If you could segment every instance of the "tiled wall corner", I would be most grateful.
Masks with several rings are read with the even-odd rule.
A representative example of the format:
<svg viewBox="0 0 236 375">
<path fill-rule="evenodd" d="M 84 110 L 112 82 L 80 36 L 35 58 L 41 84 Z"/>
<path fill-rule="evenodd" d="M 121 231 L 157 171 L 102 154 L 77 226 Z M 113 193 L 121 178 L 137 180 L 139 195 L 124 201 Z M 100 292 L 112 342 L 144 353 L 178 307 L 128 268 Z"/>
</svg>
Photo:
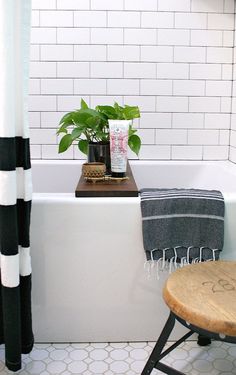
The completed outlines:
<svg viewBox="0 0 236 375">
<path fill-rule="evenodd" d="M 82 97 L 93 107 L 99 104 L 112 104 L 115 100 L 122 104 L 139 105 L 141 110 L 141 119 L 135 123 L 142 140 L 140 159 L 181 160 L 228 160 L 229 142 L 230 137 L 230 159 L 236 162 L 236 98 L 232 100 L 232 90 L 235 22 L 234 15 L 234 0 L 39 0 L 32 0 L 32 18 L 30 82 L 30 105 L 31 153 L 33 159 L 79 159 L 84 158 L 75 145 L 63 154 L 58 154 L 58 145 L 59 139 L 55 132 L 61 117 L 67 112 L 79 107 Z M 130 159 L 135 156 L 130 152 Z M 231 116 L 232 108 L 235 116 Z"/>
</svg>

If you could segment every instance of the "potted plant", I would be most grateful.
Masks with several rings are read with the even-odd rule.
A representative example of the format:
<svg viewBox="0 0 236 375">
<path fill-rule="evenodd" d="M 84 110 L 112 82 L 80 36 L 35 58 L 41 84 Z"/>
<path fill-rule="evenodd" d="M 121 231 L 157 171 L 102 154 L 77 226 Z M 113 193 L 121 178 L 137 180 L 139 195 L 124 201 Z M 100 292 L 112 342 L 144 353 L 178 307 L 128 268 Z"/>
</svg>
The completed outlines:
<svg viewBox="0 0 236 375">
<path fill-rule="evenodd" d="M 127 120 L 140 117 L 140 113 L 138 107 L 126 106 L 122 107 L 115 103 L 114 106 L 98 106 L 94 109 L 89 108 L 85 101 L 81 98 L 81 108 L 77 110 L 65 114 L 60 121 L 57 134 L 64 134 L 59 143 L 59 153 L 65 152 L 70 147 L 74 141 L 78 142 L 78 147 L 80 151 L 88 156 L 88 161 L 91 162 L 96 161 L 105 163 L 109 173 L 110 170 L 110 155 L 108 119 L 127 119 Z M 140 138 L 135 134 L 137 130 L 133 129 L 130 125 L 128 141 L 130 149 L 138 156 L 141 144 Z"/>
</svg>

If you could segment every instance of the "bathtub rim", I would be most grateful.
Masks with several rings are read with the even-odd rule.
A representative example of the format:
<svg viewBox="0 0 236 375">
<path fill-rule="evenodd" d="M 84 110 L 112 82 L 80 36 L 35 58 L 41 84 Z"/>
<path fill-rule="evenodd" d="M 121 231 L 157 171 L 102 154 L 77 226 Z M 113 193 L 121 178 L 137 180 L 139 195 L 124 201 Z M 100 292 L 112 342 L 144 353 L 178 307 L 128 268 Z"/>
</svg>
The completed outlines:
<svg viewBox="0 0 236 375">
<path fill-rule="evenodd" d="M 217 161 L 183 160 L 185 161 L 177 160 L 133 160 L 129 160 L 131 166 L 137 166 L 141 168 L 147 166 L 184 166 L 192 166 L 215 167 L 216 165 L 221 168 L 221 170 L 231 174 L 231 175 L 236 177 L 236 165 L 229 160 L 221 161 Z M 42 192 L 38 191 L 33 193 L 33 200 L 48 201 L 58 201 L 62 200 L 71 201 L 79 203 L 84 201 L 84 198 L 76 198 L 73 192 Z M 47 166 L 50 168 L 54 166 L 75 166 L 82 167 L 82 164 L 86 161 L 81 159 L 75 160 L 45 159 L 47 160 L 35 159 L 32 162 L 32 169 L 39 167 Z M 122 197 L 114 198 L 104 197 L 103 199 L 100 197 L 86 197 L 86 202 L 95 202 L 108 203 L 112 200 L 117 199 L 118 202 L 122 203 Z M 225 191 L 222 189 L 224 196 L 234 201 L 236 200 L 236 192 L 227 188 Z M 126 202 L 131 201 L 135 202 L 139 201 L 140 197 L 124 197 Z"/>
</svg>

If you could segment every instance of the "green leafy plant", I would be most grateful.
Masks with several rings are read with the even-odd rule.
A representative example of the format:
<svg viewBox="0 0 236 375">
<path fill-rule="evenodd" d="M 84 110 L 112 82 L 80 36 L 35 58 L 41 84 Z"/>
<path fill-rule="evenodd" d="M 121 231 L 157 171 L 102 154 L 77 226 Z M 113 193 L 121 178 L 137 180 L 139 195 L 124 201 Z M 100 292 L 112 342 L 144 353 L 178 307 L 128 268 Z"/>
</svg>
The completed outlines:
<svg viewBox="0 0 236 375">
<path fill-rule="evenodd" d="M 109 130 L 108 119 L 128 120 L 140 117 L 139 107 L 124 106 L 123 108 L 116 103 L 112 106 L 98 106 L 94 109 L 89 108 L 85 101 L 81 98 L 81 108 L 72 112 L 65 114 L 60 121 L 58 131 L 57 129 L 57 134 L 64 134 L 59 143 L 59 153 L 65 152 L 70 147 L 74 141 L 78 141 L 78 147 L 83 154 L 88 154 L 88 144 L 96 142 L 101 143 L 105 143 L 109 141 Z M 128 143 L 131 150 L 138 155 L 141 145 L 141 140 L 135 133 L 138 131 L 130 126 L 129 131 Z"/>
<path fill-rule="evenodd" d="M 87 154 L 88 150 L 88 144 L 91 142 L 109 142 L 109 129 L 106 117 L 101 113 L 93 109 L 90 109 L 86 103 L 82 98 L 81 101 L 81 108 L 72 112 L 65 114 L 60 121 L 59 125 L 59 129 L 57 130 L 57 134 L 66 133 L 61 139 L 59 145 L 59 153 L 65 152 L 71 145 L 74 141 L 78 141 L 78 147 L 83 154 Z"/>
</svg>

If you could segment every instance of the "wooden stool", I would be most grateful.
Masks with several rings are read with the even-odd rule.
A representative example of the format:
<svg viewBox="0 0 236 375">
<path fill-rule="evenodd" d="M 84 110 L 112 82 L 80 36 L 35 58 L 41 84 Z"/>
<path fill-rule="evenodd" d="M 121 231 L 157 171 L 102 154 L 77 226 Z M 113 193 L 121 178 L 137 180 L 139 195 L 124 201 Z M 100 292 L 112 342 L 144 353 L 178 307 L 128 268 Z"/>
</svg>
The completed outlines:
<svg viewBox="0 0 236 375">
<path fill-rule="evenodd" d="M 155 368 L 169 375 L 184 375 L 183 373 L 172 368 L 159 361 L 195 332 L 201 335 L 220 341 L 224 341 L 232 343 L 236 343 L 236 262 L 230 261 L 214 261 L 189 265 L 177 270 L 170 275 L 165 285 L 163 292 L 163 297 L 170 310 L 170 315 L 160 336 L 143 370 L 141 375 L 148 375 Z M 174 326 L 176 320 L 189 329 L 190 331 L 170 347 L 162 353 L 162 351 L 167 341 Z"/>
</svg>

